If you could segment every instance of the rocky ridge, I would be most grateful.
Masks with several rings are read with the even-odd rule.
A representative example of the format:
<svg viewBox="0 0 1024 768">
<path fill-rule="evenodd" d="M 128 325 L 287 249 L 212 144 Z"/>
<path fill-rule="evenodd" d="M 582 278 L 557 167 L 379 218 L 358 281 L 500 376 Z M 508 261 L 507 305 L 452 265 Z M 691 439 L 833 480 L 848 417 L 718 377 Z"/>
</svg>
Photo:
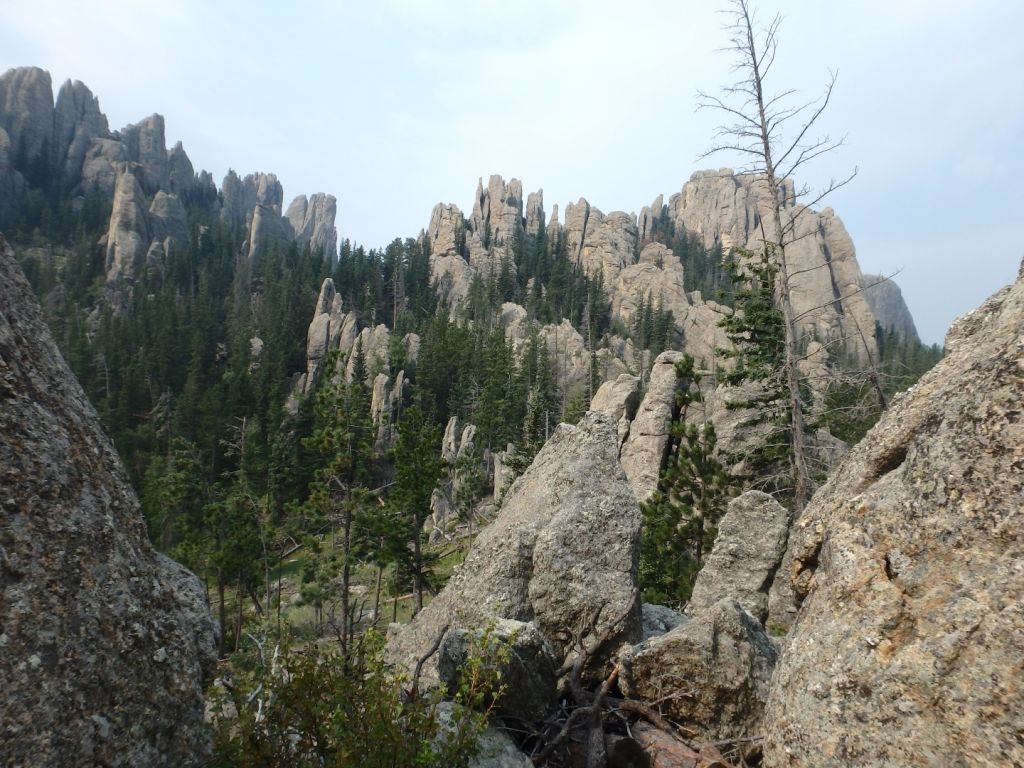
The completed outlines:
<svg viewBox="0 0 1024 768">
<path fill-rule="evenodd" d="M 0 485 L 3 489 L 0 540 L 0 762 L 12 765 L 43 764 L 56 766 L 89 764 L 174 766 L 200 764 L 209 745 L 203 719 L 203 683 L 213 671 L 217 656 L 217 626 L 210 613 L 203 584 L 183 567 L 153 550 L 127 476 L 91 405 L 57 350 L 30 288 L 5 243 L 0 238 Z"/>
<path fill-rule="evenodd" d="M 185 198 L 208 201 L 217 216 L 237 232 L 250 263 L 255 264 L 272 246 L 292 244 L 321 250 L 332 262 L 337 253 L 336 198 L 322 193 L 296 197 L 282 215 L 283 191 L 274 174 L 254 174 L 241 178 L 230 170 L 219 192 L 208 172 L 197 174 L 180 142 L 167 150 L 164 119 L 159 113 L 112 132 L 95 96 L 81 81 L 65 81 L 54 101 L 50 74 L 40 68 L 28 67 L 9 70 L 0 77 L 0 193 L 0 229 L 11 222 L 23 191 L 45 179 L 60 179 L 80 205 L 85 195 L 98 195 L 113 202 L 109 230 L 100 247 L 106 250 L 108 281 L 132 281 L 144 268 L 159 267 L 176 239 L 180 246 L 190 234 L 184 212 Z"/>
</svg>

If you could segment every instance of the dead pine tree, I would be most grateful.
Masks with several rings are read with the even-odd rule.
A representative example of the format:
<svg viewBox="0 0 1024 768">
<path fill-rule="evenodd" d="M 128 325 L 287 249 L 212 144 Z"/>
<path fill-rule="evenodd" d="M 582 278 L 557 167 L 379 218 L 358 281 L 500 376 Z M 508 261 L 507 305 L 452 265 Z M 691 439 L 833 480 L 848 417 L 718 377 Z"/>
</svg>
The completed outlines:
<svg viewBox="0 0 1024 768">
<path fill-rule="evenodd" d="M 744 157 L 746 163 L 740 173 L 752 175 L 763 186 L 767 217 L 761 216 L 762 251 L 777 266 L 776 300 L 784 321 L 785 341 L 784 377 L 791 419 L 791 461 L 795 515 L 799 515 L 808 501 L 809 479 L 804 412 L 800 394 L 799 343 L 798 327 L 791 300 L 793 274 L 787 261 L 787 247 L 795 241 L 797 217 L 831 192 L 852 180 L 857 170 L 841 181 L 833 180 L 806 205 L 787 209 L 789 191 L 783 183 L 813 160 L 842 146 L 844 139 L 833 140 L 827 135 L 816 135 L 815 126 L 828 106 L 836 80 L 836 73 L 831 73 L 823 94 L 810 102 L 795 102 L 795 89 L 768 92 L 768 77 L 776 58 L 781 17 L 776 15 L 767 26 L 760 26 L 748 0 L 733 0 L 727 13 L 731 44 L 725 49 L 735 55 L 736 82 L 723 88 L 721 97 L 698 91 L 698 108 L 715 110 L 726 116 L 725 124 L 717 126 L 711 147 L 701 158 L 724 152 Z M 801 189 L 799 195 L 806 197 L 808 190 Z"/>
</svg>

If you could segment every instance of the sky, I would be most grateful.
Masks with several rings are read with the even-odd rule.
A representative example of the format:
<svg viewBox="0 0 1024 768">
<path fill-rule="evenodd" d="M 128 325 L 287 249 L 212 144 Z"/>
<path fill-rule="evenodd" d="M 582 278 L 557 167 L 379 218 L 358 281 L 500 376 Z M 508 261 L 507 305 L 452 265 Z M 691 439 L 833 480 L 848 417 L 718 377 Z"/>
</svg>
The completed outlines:
<svg viewBox="0 0 1024 768">
<path fill-rule="evenodd" d="M 339 234 L 370 247 L 418 234 L 438 201 L 469 209 L 478 178 L 496 173 L 521 179 L 526 192 L 543 188 L 546 211 L 584 196 L 599 209 L 637 212 L 659 194 L 672 195 L 697 169 L 741 166 L 736 157 L 699 158 L 709 145 L 719 116 L 695 109 L 697 89 L 712 92 L 733 81 L 721 3 L 707 0 L 517 0 L 411 0 L 268 2 L 95 0 L 0 0 L 0 71 L 30 64 L 50 70 L 56 90 L 65 79 L 79 79 L 92 89 L 115 129 L 159 111 L 166 119 L 168 145 L 181 140 L 195 165 L 221 179 L 228 170 L 276 172 L 287 199 L 321 190 L 337 196 Z M 768 90 L 796 89 L 807 99 L 818 95 L 833 70 L 839 78 L 821 129 L 847 142 L 796 180 L 814 189 L 857 168 L 857 178 L 825 200 L 846 223 L 864 272 L 895 274 L 925 342 L 940 343 L 950 322 L 1014 279 L 1024 253 L 1024 56 L 1024 1 L 936 2 L 932 0 L 753 0 L 762 19 L 782 14 L 781 44 Z"/>
</svg>

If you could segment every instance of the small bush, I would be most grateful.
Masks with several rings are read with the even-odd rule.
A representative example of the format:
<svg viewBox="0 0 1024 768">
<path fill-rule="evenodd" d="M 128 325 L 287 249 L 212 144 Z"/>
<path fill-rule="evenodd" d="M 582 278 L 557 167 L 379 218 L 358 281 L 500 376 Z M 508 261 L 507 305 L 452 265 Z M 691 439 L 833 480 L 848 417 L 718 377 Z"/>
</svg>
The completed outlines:
<svg viewBox="0 0 1024 768">
<path fill-rule="evenodd" d="M 312 643 L 299 649 L 283 642 L 271 649 L 267 641 L 232 660 L 231 671 L 218 681 L 211 696 L 216 750 L 210 766 L 286 766 L 326 768 L 442 768 L 466 766 L 478 750 L 479 739 L 486 726 L 487 717 L 501 689 L 492 665 L 481 660 L 479 645 L 473 652 L 454 704 L 442 706 L 440 691 L 419 693 L 383 662 L 381 636 L 369 633 L 347 658 L 333 647 Z"/>
</svg>

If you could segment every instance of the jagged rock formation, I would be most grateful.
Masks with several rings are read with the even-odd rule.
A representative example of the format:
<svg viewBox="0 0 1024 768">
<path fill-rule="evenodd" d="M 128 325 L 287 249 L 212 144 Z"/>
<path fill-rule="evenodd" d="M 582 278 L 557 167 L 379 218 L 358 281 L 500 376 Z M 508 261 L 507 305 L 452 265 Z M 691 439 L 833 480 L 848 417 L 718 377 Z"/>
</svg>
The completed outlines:
<svg viewBox="0 0 1024 768">
<path fill-rule="evenodd" d="M 136 164 L 126 164 L 118 177 L 108 232 L 105 239 L 107 282 L 111 283 L 121 280 L 131 280 L 138 276 L 143 266 L 161 267 L 172 250 L 187 248 L 190 236 L 186 212 L 176 196 L 158 190 L 147 210 L 146 199 L 140 179 L 144 169 Z"/>
<path fill-rule="evenodd" d="M 33 165 L 45 168 L 54 145 L 54 125 L 52 83 L 49 73 L 37 67 L 25 67 L 10 70 L 0 77 L 0 124 L 5 130 L 11 143 L 11 154 L 19 168 L 23 172 Z"/>
<path fill-rule="evenodd" d="M 82 82 L 68 80 L 62 86 L 58 94 L 54 110 L 54 156 L 55 166 L 66 178 L 81 178 L 86 156 L 93 142 L 109 134 L 109 125 L 106 117 L 100 110 L 98 100 Z"/>
<path fill-rule="evenodd" d="M 470 461 L 475 449 L 476 426 L 468 423 L 460 428 L 458 417 L 452 416 L 446 426 L 442 441 L 440 453 L 447 465 L 446 475 L 434 490 L 431 498 L 430 507 L 431 513 L 424 525 L 424 530 L 430 534 L 431 541 L 437 541 L 458 520 L 460 510 L 466 506 L 467 500 L 461 497 L 468 491 L 461 488 L 465 473 L 470 471 L 469 466 L 462 466 Z M 485 456 L 474 458 L 486 467 L 489 462 L 485 451 Z"/>
<path fill-rule="evenodd" d="M 954 324 L 946 340 L 947 357 L 893 404 L 813 499 L 791 533 L 787 557 L 792 566 L 780 573 L 800 609 L 775 679 L 764 724 L 766 764 L 773 766 L 1023 765 L 1024 661 L 1024 569 L 1024 531 L 1020 518 L 1024 503 L 1024 266 L 1018 281 Z"/>
<path fill-rule="evenodd" d="M 591 402 L 589 410 L 607 414 L 616 425 L 620 451 L 625 440 L 628 436 L 631 422 L 635 418 L 640 402 L 639 389 L 640 381 L 639 377 L 626 374 L 622 374 L 615 379 L 604 382 L 596 392 Z"/>
<path fill-rule="evenodd" d="M 491 175 L 486 189 L 480 179 L 475 195 L 471 217 L 467 220 L 457 205 L 439 203 L 433 209 L 429 225 L 423 236 L 429 249 L 432 279 L 436 281 L 441 296 L 449 307 L 456 307 L 466 296 L 475 275 L 488 277 L 497 273 L 504 266 L 514 274 L 515 266 L 513 251 L 516 243 L 523 244 L 527 237 L 535 237 L 543 220 L 542 192 L 531 193 L 525 220 L 524 215 L 522 184 L 517 178 L 505 183 L 500 175 Z"/>
<path fill-rule="evenodd" d="M 643 603 L 642 607 L 642 629 L 644 641 L 667 633 L 689 620 L 687 616 L 669 607 L 653 604 Z"/>
<path fill-rule="evenodd" d="M 769 495 L 756 491 L 748 491 L 730 502 L 726 513 L 720 521 L 714 545 L 696 579 L 686 611 L 691 616 L 709 612 L 714 604 L 724 597 L 735 599 L 743 609 L 761 622 L 765 622 L 768 612 L 768 592 L 785 551 L 790 519 L 789 512 Z"/>
<path fill-rule="evenodd" d="M 678 415 L 679 409 L 676 399 L 679 383 L 674 366 L 683 359 L 682 353 L 669 351 L 658 356 L 652 368 L 646 393 L 635 418 L 630 425 L 628 436 L 622 446 L 620 460 L 637 500 L 641 503 L 647 501 L 657 488 L 660 473 L 669 444 L 671 424 Z"/>
<path fill-rule="evenodd" d="M 55 346 L 32 293 L 6 244 L 0 239 L 0 479 L 3 513 L 0 529 L 0 690 L 0 762 L 11 765 L 198 765 L 207 747 L 203 718 L 203 681 L 213 670 L 217 653 L 216 625 L 210 615 L 203 586 L 189 571 L 152 550 L 129 480 L 96 415 Z"/>
<path fill-rule="evenodd" d="M 131 205 L 146 210 L 161 192 L 176 196 L 192 192 L 212 202 L 214 213 L 236 230 L 251 262 L 257 262 L 271 247 L 291 244 L 319 249 L 332 260 L 336 257 L 337 235 L 335 227 L 336 199 L 329 195 L 300 196 L 293 201 L 286 216 L 282 216 L 283 190 L 273 174 L 255 174 L 241 179 L 231 170 L 223 182 L 222 204 L 208 172 L 197 175 L 180 141 L 168 151 L 164 119 L 159 113 L 112 132 L 95 96 L 79 81 L 65 81 L 55 103 L 49 73 L 32 67 L 13 69 L 0 76 L 0 227 L 10 220 L 29 179 L 37 186 L 42 178 L 60 179 L 75 196 L 93 193 L 116 200 L 107 241 L 109 279 L 132 280 L 142 254 L 156 260 L 169 249 L 165 236 L 150 240 L 143 218 L 135 211 L 115 210 L 126 194 L 137 198 Z M 120 188 L 129 169 L 139 187 L 137 192 Z M 124 229 L 134 222 L 139 229 Z"/>
<path fill-rule="evenodd" d="M 287 208 L 286 216 L 293 230 L 295 241 L 301 246 L 308 245 L 313 252 L 318 250 L 332 258 L 337 252 L 337 231 L 334 224 L 336 216 L 336 200 L 334 196 L 321 193 L 317 193 L 308 198 L 304 195 L 297 196 Z"/>
<path fill-rule="evenodd" d="M 131 168 L 126 167 L 118 178 L 106 244 L 106 266 L 107 280 L 111 282 L 120 278 L 133 278 L 139 269 L 152 239 L 142 186 Z"/>
<path fill-rule="evenodd" d="M 885 331 L 897 334 L 904 339 L 920 341 L 913 318 L 904 300 L 900 289 L 893 279 L 879 275 L 863 274 L 860 284 L 864 291 L 864 297 L 871 309 L 876 321 Z"/>
<path fill-rule="evenodd" d="M 552 647 L 559 662 L 574 653 L 569 633 L 584 627 L 584 642 L 603 632 L 623 616 L 627 617 L 611 634 L 607 648 L 594 659 L 598 664 L 615 645 L 640 639 L 640 611 L 635 587 L 641 515 L 618 462 L 614 427 L 604 414 L 589 414 L 576 426 L 560 424 L 527 470 L 509 489 L 498 516 L 481 532 L 467 558 L 437 597 L 406 626 L 399 628 L 388 640 L 388 656 L 401 667 L 411 669 L 448 626 L 477 629 L 498 618 L 534 623 Z M 436 677 L 436 661 L 428 661 L 424 671 L 428 679 Z"/>
<path fill-rule="evenodd" d="M 848 352 L 861 357 L 877 352 L 873 331 L 875 318 L 860 290 L 861 276 L 853 244 L 842 223 L 830 208 L 817 212 L 797 204 L 791 179 L 783 182 L 783 226 L 792 229 L 791 243 L 787 248 L 794 313 L 803 329 L 821 339 L 845 339 Z M 719 243 L 725 252 L 736 245 L 759 252 L 762 242 L 760 223 L 767 217 L 770 203 L 763 181 L 759 177 L 734 173 L 731 169 L 695 172 L 681 191 L 670 198 L 667 212 L 678 229 L 699 236 L 707 248 Z"/>
</svg>

